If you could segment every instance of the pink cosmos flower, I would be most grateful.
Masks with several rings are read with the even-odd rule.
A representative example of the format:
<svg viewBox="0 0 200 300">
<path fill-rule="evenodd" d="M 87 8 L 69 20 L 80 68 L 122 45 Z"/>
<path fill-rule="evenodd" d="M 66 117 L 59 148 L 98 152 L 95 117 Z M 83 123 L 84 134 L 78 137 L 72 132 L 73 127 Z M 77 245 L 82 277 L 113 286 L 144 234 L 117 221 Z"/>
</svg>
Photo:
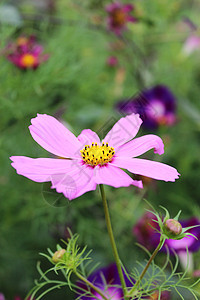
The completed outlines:
<svg viewBox="0 0 200 300">
<path fill-rule="evenodd" d="M 8 44 L 5 51 L 7 59 L 19 68 L 24 70 L 29 69 L 36 69 L 38 66 L 49 58 L 49 54 L 43 54 L 44 49 L 41 45 L 37 43 L 35 37 L 33 36 L 25 37 L 27 36 L 20 36 L 16 41 Z"/>
<path fill-rule="evenodd" d="M 131 14 L 131 13 L 134 9 L 133 5 L 131 4 L 123 4 L 119 2 L 114 2 L 116 3 L 109 4 L 106 8 L 107 13 L 108 11 L 109 16 L 107 20 L 109 30 L 113 31 L 116 35 L 120 35 L 122 31 L 124 31 L 126 28 L 126 24 L 129 22 L 136 22 L 136 20 Z"/>
<path fill-rule="evenodd" d="M 51 181 L 53 190 L 55 188 L 58 193 L 63 193 L 65 197 L 71 200 L 80 196 L 88 191 L 95 190 L 97 184 L 103 184 L 112 186 L 116 188 L 121 187 L 126 187 L 132 185 L 142 188 L 142 181 L 134 180 L 126 173 L 121 169 L 126 169 L 130 172 L 150 177 L 158 180 L 173 181 L 178 178 L 179 174 L 176 169 L 168 165 L 158 162 L 136 158 L 140 155 L 153 148 L 155 153 L 164 154 L 164 146 L 160 137 L 151 134 L 134 139 L 139 129 L 142 122 L 138 114 L 132 114 L 122 118 L 116 123 L 101 142 L 97 134 L 90 129 L 86 129 L 77 137 L 62 124 L 53 117 L 45 114 L 38 114 L 37 117 L 32 119 L 29 128 L 31 134 L 34 140 L 45 149 L 59 158 L 31 158 L 23 156 L 11 156 L 12 165 L 17 171 L 17 173 L 37 182 L 44 182 Z"/>
<path fill-rule="evenodd" d="M 112 67 L 116 67 L 118 64 L 118 60 L 116 56 L 110 56 L 108 57 L 106 62 L 108 66 Z"/>
</svg>

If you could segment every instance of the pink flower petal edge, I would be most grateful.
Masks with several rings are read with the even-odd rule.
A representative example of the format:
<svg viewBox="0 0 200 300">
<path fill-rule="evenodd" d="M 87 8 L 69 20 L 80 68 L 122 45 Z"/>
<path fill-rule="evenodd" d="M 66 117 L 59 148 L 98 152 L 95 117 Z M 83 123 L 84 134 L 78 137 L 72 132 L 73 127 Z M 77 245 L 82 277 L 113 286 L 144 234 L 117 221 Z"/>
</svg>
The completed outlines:
<svg viewBox="0 0 200 300">
<path fill-rule="evenodd" d="M 28 127 L 33 138 L 38 144 L 51 153 L 58 156 L 68 158 L 75 158 L 80 157 L 80 151 L 82 146 L 74 134 L 69 131 L 63 124 L 58 121 L 53 117 L 45 114 L 38 114 L 37 117 L 31 120 L 32 125 Z"/>
<path fill-rule="evenodd" d="M 56 174 L 65 174 L 70 171 L 73 166 L 73 164 L 72 160 L 65 159 L 43 158 L 35 158 L 35 159 L 23 156 L 13 156 L 9 158 L 13 161 L 11 165 L 16 169 L 18 174 L 21 175 L 25 176 L 30 179 L 37 182 L 45 182 L 50 181 L 51 177 Z"/>
<path fill-rule="evenodd" d="M 132 114 L 127 116 L 120 119 L 111 129 L 103 140 L 105 142 L 116 149 L 125 143 L 133 139 L 136 135 L 142 123 L 142 121 L 138 114 Z"/>
<path fill-rule="evenodd" d="M 168 165 L 158 162 L 148 160 L 144 159 L 132 158 L 124 158 L 116 157 L 111 164 L 117 167 L 126 169 L 132 173 L 148 177 L 159 180 L 170 181 L 175 181 L 175 179 L 178 179 L 180 174 L 178 173 L 176 169 Z"/>
<path fill-rule="evenodd" d="M 125 157 L 136 157 L 148 151 L 153 148 L 154 148 L 154 153 L 158 153 L 160 155 L 164 153 L 164 146 L 163 142 L 161 138 L 155 135 L 149 134 L 132 140 L 118 148 L 117 153 L 116 153 L 118 157 L 124 156 Z"/>
<path fill-rule="evenodd" d="M 78 137 L 78 139 L 81 143 L 83 145 L 82 148 L 86 145 L 91 145 L 93 143 L 98 143 L 96 144 L 100 145 L 100 140 L 97 134 L 93 131 L 89 129 L 84 129 Z"/>
</svg>

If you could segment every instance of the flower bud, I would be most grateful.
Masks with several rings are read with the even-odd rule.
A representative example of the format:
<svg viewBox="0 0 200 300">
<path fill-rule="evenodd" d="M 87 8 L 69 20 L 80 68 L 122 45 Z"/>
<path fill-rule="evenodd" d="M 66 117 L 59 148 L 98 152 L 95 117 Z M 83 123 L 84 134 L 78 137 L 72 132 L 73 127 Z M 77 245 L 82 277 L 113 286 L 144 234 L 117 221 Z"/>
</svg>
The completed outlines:
<svg viewBox="0 0 200 300">
<path fill-rule="evenodd" d="M 176 220 L 172 219 L 167 219 L 164 225 L 164 226 L 166 234 L 170 237 L 168 238 L 175 238 L 179 236 L 180 235 L 182 231 L 182 227 L 180 223 Z"/>
<path fill-rule="evenodd" d="M 63 256 L 66 251 L 65 249 L 61 249 L 57 251 L 56 251 L 53 256 L 52 259 L 52 260 L 54 263 L 58 263 L 63 257 Z"/>
</svg>

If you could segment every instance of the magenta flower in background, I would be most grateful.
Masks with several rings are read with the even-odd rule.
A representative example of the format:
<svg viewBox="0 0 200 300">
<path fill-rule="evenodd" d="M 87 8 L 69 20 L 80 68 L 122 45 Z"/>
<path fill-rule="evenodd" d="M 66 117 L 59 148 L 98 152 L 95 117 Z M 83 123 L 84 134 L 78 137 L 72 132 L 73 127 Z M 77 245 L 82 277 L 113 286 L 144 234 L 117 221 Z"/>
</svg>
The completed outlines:
<svg viewBox="0 0 200 300">
<path fill-rule="evenodd" d="M 132 173 L 147 176 L 158 180 L 173 181 L 178 178 L 179 174 L 176 169 L 168 165 L 158 162 L 136 158 L 138 156 L 153 148 L 155 153 L 164 154 L 164 146 L 160 137 L 151 134 L 134 139 L 139 129 L 142 122 L 138 114 L 132 114 L 120 119 L 107 134 L 102 142 L 96 133 L 89 129 L 84 129 L 78 137 L 77 137 L 62 124 L 53 117 L 45 114 L 39 114 L 31 120 L 32 125 L 29 128 L 31 134 L 35 141 L 45 149 L 59 158 L 31 158 L 23 156 L 11 156 L 12 165 L 17 171 L 17 173 L 37 182 L 52 181 L 52 188 L 55 188 L 58 193 L 62 193 L 70 200 L 76 198 L 89 191 L 95 190 L 97 184 L 103 184 L 112 186 L 116 188 L 121 187 L 126 187 L 132 185 L 142 188 L 142 181 L 134 180 L 126 173 L 121 169 L 126 169 Z"/>
<path fill-rule="evenodd" d="M 25 37 L 27 36 L 20 36 L 16 41 L 8 44 L 5 50 L 5 54 L 8 60 L 18 67 L 19 68 L 24 70 L 29 69 L 36 69 L 38 66 L 49 58 L 49 54 L 43 54 L 44 49 L 41 45 L 37 43 L 35 37 L 33 36 Z"/>
<path fill-rule="evenodd" d="M 153 219 L 155 220 L 157 218 L 152 213 L 148 212 L 146 212 L 138 221 L 134 226 L 133 229 L 133 234 L 136 238 L 138 243 L 142 245 L 147 249 L 150 250 L 154 249 L 158 246 L 160 239 L 160 234 L 155 230 L 159 230 L 159 228 L 158 223 L 154 222 Z"/>
<path fill-rule="evenodd" d="M 103 292 L 104 292 L 106 296 L 110 299 L 115 300 L 122 300 L 123 298 L 123 292 L 121 286 L 121 284 L 116 265 L 112 264 L 106 267 L 102 268 L 101 268 L 92 273 L 87 279 L 91 282 Z M 90 288 L 90 292 L 95 296 L 93 297 L 88 294 L 88 296 L 84 294 L 88 291 L 88 287 L 85 284 L 84 282 L 79 282 L 78 285 L 80 289 L 81 290 L 78 290 L 79 295 L 78 299 L 83 300 L 101 300 L 102 298 L 97 292 L 91 289 Z M 127 287 L 129 287 L 133 286 L 133 282 L 130 281 L 124 273 L 124 276 Z M 84 295 L 80 297 L 81 293 L 82 294 Z"/>
<path fill-rule="evenodd" d="M 176 120 L 176 99 L 172 92 L 171 92 L 169 88 L 163 85 L 157 85 L 153 87 L 142 91 L 140 95 L 131 99 L 121 101 L 117 103 L 116 107 L 118 111 L 124 114 L 139 113 L 143 121 L 143 124 L 146 129 L 155 129 L 161 125 L 170 126 L 174 124 Z"/>
<path fill-rule="evenodd" d="M 118 60 L 116 56 L 109 56 L 106 62 L 107 65 L 111 67 L 116 67 L 118 64 Z"/>
<path fill-rule="evenodd" d="M 189 55 L 195 51 L 196 50 L 200 50 L 200 36 L 196 35 L 192 34 L 194 35 L 190 35 L 186 40 L 184 44 L 183 50 L 184 54 Z"/>
<path fill-rule="evenodd" d="M 108 14 L 107 22 L 108 26 L 108 29 L 113 32 L 117 35 L 120 35 L 126 28 L 126 24 L 129 22 L 136 22 L 136 18 L 134 18 L 131 14 L 134 9 L 134 6 L 131 4 L 123 4 L 119 2 L 115 2 L 111 4 L 110 3 L 107 7 L 106 5 L 106 10 Z"/>
<path fill-rule="evenodd" d="M 0 300 L 5 300 L 5 298 L 3 294 L 1 292 L 0 294 Z"/>
<path fill-rule="evenodd" d="M 102 268 L 101 268 L 92 273 L 87 279 L 91 282 L 103 292 L 109 299 L 116 300 L 123 300 L 123 292 L 121 286 L 121 284 L 116 265 L 112 264 L 106 267 Z M 79 297 L 76 299 L 85 300 L 102 300 L 102 297 L 95 291 L 91 289 L 90 288 L 90 292 L 95 296 L 93 297 L 89 294 L 87 295 L 88 288 L 84 282 L 79 282 L 78 285 L 80 289 L 78 289 L 78 291 Z M 151 296 L 142 298 L 142 299 L 157 300 L 159 299 L 159 294 L 156 290 Z M 163 291 L 161 295 L 160 300 L 170 300 L 170 292 L 166 291 Z M 125 280 L 127 288 L 128 287 L 132 287 L 134 284 L 134 279 L 129 280 L 125 274 L 124 275 Z"/>
</svg>

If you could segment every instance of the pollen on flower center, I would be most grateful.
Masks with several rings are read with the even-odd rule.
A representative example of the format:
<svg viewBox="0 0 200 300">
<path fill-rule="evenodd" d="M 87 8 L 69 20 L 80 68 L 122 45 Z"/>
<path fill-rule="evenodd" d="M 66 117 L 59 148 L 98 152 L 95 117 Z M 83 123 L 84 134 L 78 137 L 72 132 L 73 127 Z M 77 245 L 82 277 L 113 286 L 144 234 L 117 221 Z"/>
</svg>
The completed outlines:
<svg viewBox="0 0 200 300">
<path fill-rule="evenodd" d="M 111 161 L 115 153 L 114 148 L 110 147 L 107 142 L 105 145 L 103 142 L 101 146 L 96 145 L 98 144 L 93 142 L 91 146 L 87 145 L 80 151 L 84 162 L 92 166 L 101 165 L 103 165 Z"/>
<path fill-rule="evenodd" d="M 116 25 L 123 25 L 126 21 L 126 17 L 125 13 L 121 10 L 120 9 L 116 9 L 112 14 L 113 18 L 113 23 Z"/>
<path fill-rule="evenodd" d="M 34 64 L 36 59 L 35 58 L 32 54 L 27 53 L 26 55 L 25 53 L 21 59 L 21 63 L 22 63 L 24 67 L 32 67 Z"/>
</svg>

